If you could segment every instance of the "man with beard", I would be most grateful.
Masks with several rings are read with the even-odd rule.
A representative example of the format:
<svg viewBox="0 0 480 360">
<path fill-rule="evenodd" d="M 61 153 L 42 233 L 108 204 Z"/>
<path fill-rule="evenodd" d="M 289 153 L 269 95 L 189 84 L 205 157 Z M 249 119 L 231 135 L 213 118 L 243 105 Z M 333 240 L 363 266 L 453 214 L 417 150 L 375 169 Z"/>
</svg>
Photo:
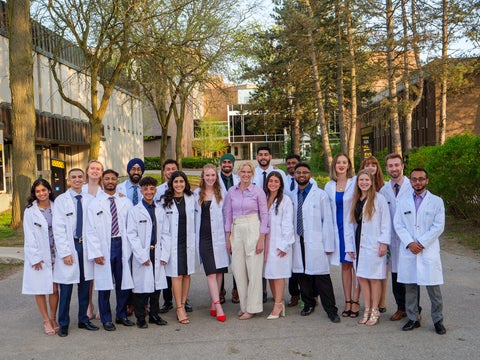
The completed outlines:
<svg viewBox="0 0 480 360">
<path fill-rule="evenodd" d="M 227 192 L 232 186 L 237 185 L 240 181 L 239 176 L 233 173 L 235 158 L 232 154 L 226 152 L 220 159 L 220 167 L 221 167 L 219 172 L 220 186 L 222 190 L 222 196 L 225 197 Z M 232 274 L 233 283 L 232 296 L 232 303 L 239 304 L 239 298 L 236 284 L 235 279 Z M 225 297 L 226 291 L 224 287 L 224 275 L 222 272 L 222 282 L 220 292 L 220 302 L 222 305 L 225 301 Z"/>
<path fill-rule="evenodd" d="M 310 182 L 311 176 L 310 166 L 306 163 L 300 162 L 295 167 L 295 179 L 298 185 L 297 195 L 294 199 L 295 229 L 295 242 L 293 246 L 293 273 L 297 274 L 304 306 L 301 315 L 308 316 L 314 311 L 316 303 L 315 297 L 319 294 L 322 305 L 330 320 L 335 323 L 340 322 L 330 275 L 329 255 L 333 254 L 335 247 L 333 218 L 328 197 L 325 191 L 318 188 L 315 182 Z"/>
<path fill-rule="evenodd" d="M 131 201 L 126 196 L 120 197 L 116 191 L 118 180 L 118 173 L 110 168 L 102 173 L 102 190 L 91 203 L 87 211 L 86 240 L 88 259 L 94 262 L 94 268 L 93 273 L 95 290 L 98 290 L 98 298 L 100 318 L 106 331 L 114 331 L 116 328 L 112 321 L 112 316 L 110 304 L 110 292 L 115 286 L 116 302 L 116 323 L 128 326 L 134 325 L 127 317 L 126 309 L 130 290 L 133 286 L 129 263 L 131 252 L 126 233 L 127 214 L 132 205 Z"/>
<path fill-rule="evenodd" d="M 447 332 L 443 324 L 443 304 L 440 286 L 443 282 L 443 277 L 440 250 L 439 237 L 443 233 L 445 222 L 445 210 L 443 200 L 439 197 L 429 192 L 426 188 L 429 182 L 427 171 L 423 168 L 414 168 L 410 174 L 410 181 L 414 191 L 398 204 L 394 219 L 394 227 L 401 241 L 398 269 L 398 282 L 405 284 L 405 300 L 408 322 L 401 328 L 404 332 L 420 327 L 420 320 L 418 302 L 418 286 L 425 286 L 431 302 L 431 314 L 436 333 L 442 335 Z"/>
<path fill-rule="evenodd" d="M 145 164 L 141 159 L 137 158 L 133 158 L 128 162 L 127 167 L 127 171 L 129 178 L 125 181 L 117 186 L 117 193 L 122 194 L 130 199 L 135 206 L 138 202 L 142 199 L 142 195 L 140 191 L 139 181 L 140 181 L 142 177 L 145 170 Z"/>
</svg>

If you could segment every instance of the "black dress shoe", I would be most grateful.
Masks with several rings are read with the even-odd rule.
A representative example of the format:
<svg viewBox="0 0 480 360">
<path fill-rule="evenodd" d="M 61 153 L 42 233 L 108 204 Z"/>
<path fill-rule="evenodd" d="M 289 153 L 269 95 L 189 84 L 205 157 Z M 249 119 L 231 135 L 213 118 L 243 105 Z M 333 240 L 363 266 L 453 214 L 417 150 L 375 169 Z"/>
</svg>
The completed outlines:
<svg viewBox="0 0 480 360">
<path fill-rule="evenodd" d="M 166 321 L 159 316 L 150 316 L 149 319 L 149 323 L 153 323 L 159 325 L 159 326 L 166 325 L 167 325 L 167 321 Z"/>
<path fill-rule="evenodd" d="M 104 330 L 109 331 L 115 331 L 116 329 L 115 325 L 111 322 L 105 322 L 107 323 L 103 323 L 103 326 Z"/>
<path fill-rule="evenodd" d="M 166 313 L 170 310 L 173 309 L 173 304 L 170 302 L 166 302 L 160 307 L 159 312 L 162 313 Z"/>
<path fill-rule="evenodd" d="M 267 292 L 263 292 L 262 302 L 265 303 L 267 302 Z"/>
<path fill-rule="evenodd" d="M 418 321 L 409 320 L 402 328 L 403 331 L 410 331 L 416 328 L 419 328 L 420 326 L 420 322 Z"/>
<path fill-rule="evenodd" d="M 121 324 L 125 326 L 134 326 L 134 323 L 127 318 L 116 318 L 116 321 L 115 319 L 116 324 Z"/>
<path fill-rule="evenodd" d="M 335 323 L 339 323 L 340 322 L 340 318 L 338 314 L 334 313 L 330 314 L 328 314 L 328 318 L 329 318 L 331 322 Z"/>
<path fill-rule="evenodd" d="M 193 311 L 193 307 L 187 302 L 189 301 L 186 301 L 185 306 L 185 311 L 187 312 L 191 312 Z"/>
<path fill-rule="evenodd" d="M 434 324 L 436 333 L 440 335 L 446 334 L 446 329 L 443 324 L 443 320 L 440 320 Z"/>
<path fill-rule="evenodd" d="M 60 327 L 59 331 L 58 332 L 58 336 L 63 337 L 69 336 L 68 335 L 68 327 Z"/>
<path fill-rule="evenodd" d="M 90 331 L 94 331 L 99 330 L 99 327 L 90 322 L 86 322 L 88 323 L 78 323 L 78 327 L 81 329 L 85 329 Z"/>
<path fill-rule="evenodd" d="M 305 306 L 302 310 L 301 312 L 301 316 L 307 316 L 314 312 L 314 307 L 312 306 Z"/>
<path fill-rule="evenodd" d="M 148 325 L 146 321 L 144 320 L 138 320 L 136 323 L 137 327 L 143 329 L 149 328 L 148 327 Z"/>
</svg>

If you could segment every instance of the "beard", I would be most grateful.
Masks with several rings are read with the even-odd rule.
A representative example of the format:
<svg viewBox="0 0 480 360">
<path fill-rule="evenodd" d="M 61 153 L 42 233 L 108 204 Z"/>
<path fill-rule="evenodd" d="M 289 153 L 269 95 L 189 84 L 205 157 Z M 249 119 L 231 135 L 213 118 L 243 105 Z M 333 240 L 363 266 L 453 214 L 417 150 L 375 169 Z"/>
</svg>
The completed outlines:
<svg viewBox="0 0 480 360">
<path fill-rule="evenodd" d="M 143 175 L 136 174 L 136 173 L 134 174 L 129 174 L 129 178 L 132 183 L 134 184 L 138 184 L 142 176 Z"/>
<path fill-rule="evenodd" d="M 297 182 L 299 186 L 303 186 L 308 184 L 310 180 L 311 179 L 299 180 L 296 179 L 296 183 Z"/>
</svg>

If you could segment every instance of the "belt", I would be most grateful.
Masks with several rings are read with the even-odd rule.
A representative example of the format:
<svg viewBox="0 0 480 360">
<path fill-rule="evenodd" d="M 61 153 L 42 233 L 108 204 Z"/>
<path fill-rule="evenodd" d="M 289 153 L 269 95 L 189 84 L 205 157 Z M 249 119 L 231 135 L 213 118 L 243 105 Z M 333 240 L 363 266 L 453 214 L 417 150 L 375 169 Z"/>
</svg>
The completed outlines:
<svg viewBox="0 0 480 360">
<path fill-rule="evenodd" d="M 150 245 L 150 250 L 155 250 L 155 245 Z"/>
<path fill-rule="evenodd" d="M 81 244 L 83 241 L 83 237 L 78 237 L 80 238 L 74 238 L 74 241 Z"/>
<path fill-rule="evenodd" d="M 112 236 L 111 239 L 113 241 L 117 241 L 122 239 L 121 236 Z"/>
</svg>

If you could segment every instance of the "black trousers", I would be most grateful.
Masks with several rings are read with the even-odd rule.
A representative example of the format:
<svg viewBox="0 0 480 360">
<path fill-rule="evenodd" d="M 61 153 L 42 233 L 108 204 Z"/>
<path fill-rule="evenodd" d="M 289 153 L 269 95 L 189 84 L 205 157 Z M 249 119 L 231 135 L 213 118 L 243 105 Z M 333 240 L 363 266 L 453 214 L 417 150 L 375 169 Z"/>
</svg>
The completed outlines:
<svg viewBox="0 0 480 360">
<path fill-rule="evenodd" d="M 292 273 L 292 275 L 289 280 L 288 284 L 288 288 L 290 296 L 300 296 L 300 291 L 299 287 L 298 274 Z"/>
<path fill-rule="evenodd" d="M 163 290 L 163 297 L 164 303 L 168 303 L 172 304 L 173 302 L 172 286 L 172 282 L 171 277 L 166 277 L 167 281 L 168 288 L 164 289 Z"/>
<path fill-rule="evenodd" d="M 397 278 L 398 274 L 393 272 L 391 273 L 392 285 L 392 290 L 397 306 L 397 310 L 401 311 L 405 311 L 405 288 L 404 284 L 400 283 L 397 282 Z"/>
</svg>

